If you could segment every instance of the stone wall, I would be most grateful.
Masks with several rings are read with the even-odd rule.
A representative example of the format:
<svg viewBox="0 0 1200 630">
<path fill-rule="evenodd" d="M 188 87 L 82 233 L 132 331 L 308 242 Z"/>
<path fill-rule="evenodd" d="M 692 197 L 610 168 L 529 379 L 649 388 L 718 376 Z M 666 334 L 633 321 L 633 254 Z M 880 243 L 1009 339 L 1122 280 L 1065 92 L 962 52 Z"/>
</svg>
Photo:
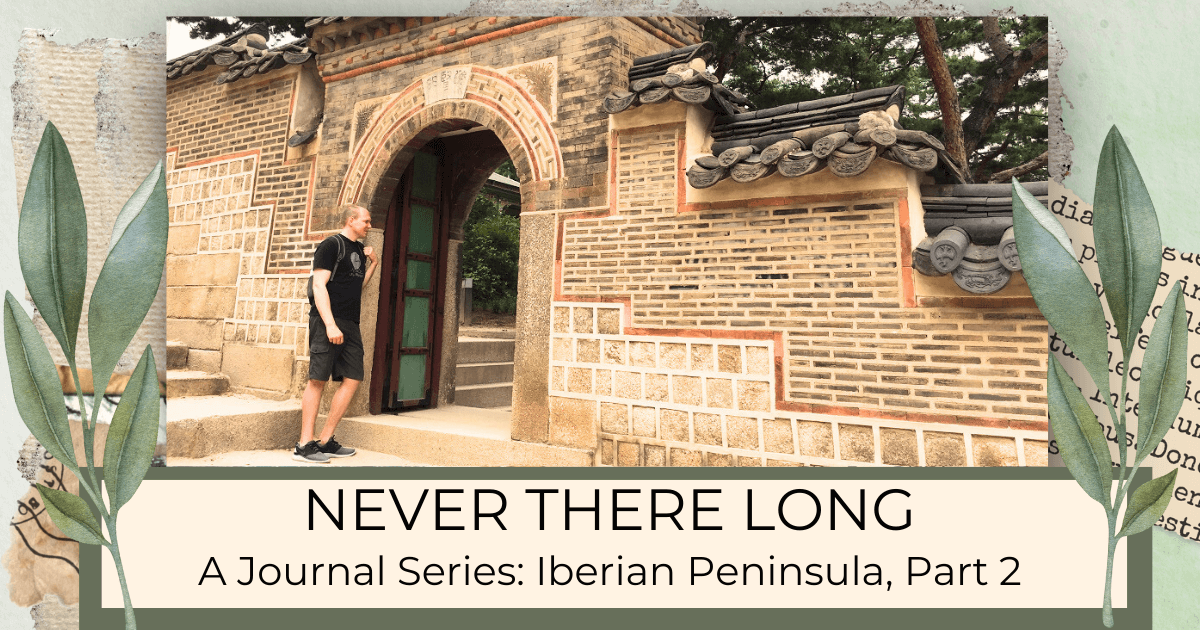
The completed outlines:
<svg viewBox="0 0 1200 630">
<path fill-rule="evenodd" d="M 610 155 L 614 191 L 609 208 L 594 213 L 559 214 L 551 379 L 551 426 L 591 425 L 600 434 L 602 463 L 620 465 L 830 465 L 1044 465 L 1046 460 L 1045 351 L 1048 327 L 1019 281 L 1013 290 L 990 297 L 925 295 L 914 283 L 911 267 L 910 207 L 920 213 L 916 176 L 897 164 L 880 162 L 858 178 L 838 178 L 826 171 L 794 180 L 775 175 L 749 185 L 727 180 L 704 191 L 688 190 L 682 180 L 684 167 L 701 148 L 695 128 L 705 122 L 681 104 L 646 106 L 614 116 Z"/>
<path fill-rule="evenodd" d="M 172 214 L 167 266 L 169 339 L 189 345 L 188 368 L 212 372 L 226 371 L 235 387 L 281 393 L 291 389 L 293 356 L 306 354 L 307 312 L 304 276 L 273 273 L 291 257 L 311 260 L 311 245 L 272 246 L 273 234 L 288 233 L 301 225 L 308 204 L 312 159 L 289 159 L 286 141 L 299 67 L 288 67 L 265 76 L 217 86 L 214 81 L 221 68 L 190 74 L 168 83 L 168 194 Z"/>
<path fill-rule="evenodd" d="M 361 192 L 375 214 L 379 228 L 404 163 L 404 143 L 428 137 L 398 133 L 392 125 L 403 119 L 426 135 L 463 127 L 463 119 L 492 128 L 514 157 L 523 182 L 523 208 L 528 211 L 580 208 L 606 203 L 608 191 L 608 118 L 596 106 L 607 92 L 624 84 L 633 57 L 666 50 L 678 44 L 671 34 L 693 40 L 698 34 L 691 22 L 669 18 L 463 18 L 350 18 L 319 29 L 316 60 L 217 86 L 215 82 L 223 67 L 194 72 L 168 82 L 167 113 L 168 179 L 172 216 L 168 266 L 169 338 L 189 345 L 189 368 L 229 374 L 233 387 L 265 394 L 295 393 L 295 376 L 306 356 L 306 305 L 303 284 L 316 244 L 336 228 L 333 212 L 350 189 Z M 315 139 L 300 148 L 286 147 L 298 101 L 304 99 L 309 72 L 324 88 L 324 120 Z M 440 69 L 472 67 L 470 95 L 461 101 L 427 101 L 421 79 Z M 537 353 L 543 361 L 548 354 L 544 333 Z M 549 284 L 541 282 L 546 294 L 539 308 L 548 309 Z M 533 395 L 545 409 L 545 386 Z M 374 330 L 364 330 L 366 343 L 373 343 Z M 264 370 L 238 369 L 247 362 Z"/>
</svg>

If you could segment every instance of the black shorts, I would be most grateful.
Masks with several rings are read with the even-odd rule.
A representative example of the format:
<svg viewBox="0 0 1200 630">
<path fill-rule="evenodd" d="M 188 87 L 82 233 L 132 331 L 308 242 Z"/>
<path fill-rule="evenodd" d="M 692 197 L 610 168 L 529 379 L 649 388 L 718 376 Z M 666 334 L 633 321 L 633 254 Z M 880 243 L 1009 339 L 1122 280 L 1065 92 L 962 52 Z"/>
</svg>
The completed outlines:
<svg viewBox="0 0 1200 630">
<path fill-rule="evenodd" d="M 336 381 L 347 379 L 360 381 L 364 380 L 364 349 L 358 323 L 348 320 L 334 319 L 344 337 L 343 344 L 330 344 L 323 319 L 314 314 L 309 317 L 309 355 L 310 361 L 309 380 L 327 381 L 331 378 Z"/>
</svg>

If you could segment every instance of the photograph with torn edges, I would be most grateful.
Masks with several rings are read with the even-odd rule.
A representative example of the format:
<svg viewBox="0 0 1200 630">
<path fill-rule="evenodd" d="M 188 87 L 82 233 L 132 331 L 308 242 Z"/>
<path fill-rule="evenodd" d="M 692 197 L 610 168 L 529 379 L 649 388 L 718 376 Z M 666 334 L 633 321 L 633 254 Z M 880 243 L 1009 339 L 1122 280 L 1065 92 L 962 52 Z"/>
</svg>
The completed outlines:
<svg viewBox="0 0 1200 630">
<path fill-rule="evenodd" d="M 1030 296 L 1012 240 L 1012 178 L 1045 202 L 1048 193 L 1047 18 L 888 18 L 466 17 L 413 18 L 171 18 L 168 22 L 167 175 L 171 220 L 167 267 L 168 465 L 705 466 L 1043 466 L 1047 464 L 1046 323 Z"/>
</svg>

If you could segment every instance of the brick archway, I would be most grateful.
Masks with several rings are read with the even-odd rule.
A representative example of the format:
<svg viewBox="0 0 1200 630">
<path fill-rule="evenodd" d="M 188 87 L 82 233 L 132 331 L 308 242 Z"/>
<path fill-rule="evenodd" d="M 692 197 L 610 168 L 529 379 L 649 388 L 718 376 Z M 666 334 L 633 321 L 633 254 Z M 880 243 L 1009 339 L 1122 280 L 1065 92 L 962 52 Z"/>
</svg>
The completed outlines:
<svg viewBox="0 0 1200 630">
<path fill-rule="evenodd" d="M 351 153 L 351 159 L 338 194 L 338 204 L 355 201 L 369 209 L 382 226 L 402 175 L 415 153 L 429 141 L 446 132 L 478 124 L 492 132 L 514 163 L 521 183 L 523 212 L 541 208 L 539 193 L 553 195 L 566 174 L 559 139 L 543 106 L 522 86 L 503 73 L 476 66 L 459 66 L 435 71 L 415 81 L 382 104 Z M 517 320 L 526 323 L 518 329 L 514 360 L 512 437 L 520 441 L 548 441 L 549 397 L 549 312 L 553 285 L 548 280 L 553 263 L 555 216 L 538 213 L 523 216 L 518 287 Z M 446 340 L 441 351 L 441 384 L 449 383 L 456 360 L 457 290 L 448 290 L 443 328 Z M 457 260 L 457 243 L 450 241 L 450 261 Z M 436 395 L 445 402 L 450 391 L 444 385 Z M 364 344 L 374 344 L 374 334 L 364 334 Z M 482 184 L 471 179 L 465 186 Z M 453 82 L 461 78 L 455 94 Z M 449 274 L 458 274 L 455 266 Z"/>
<path fill-rule="evenodd" d="M 524 87 L 502 73 L 484 67 L 469 66 L 437 71 L 415 81 L 384 105 L 355 148 L 338 197 L 338 204 L 357 200 L 373 210 L 386 206 L 395 184 L 389 176 L 396 164 L 406 164 L 411 153 L 430 139 L 464 121 L 481 124 L 497 135 L 514 162 L 523 186 L 561 178 L 565 170 L 557 136 L 544 109 Z M 438 98 L 427 86 L 431 79 L 452 71 L 466 71 L 468 78 L 460 98 Z"/>
</svg>

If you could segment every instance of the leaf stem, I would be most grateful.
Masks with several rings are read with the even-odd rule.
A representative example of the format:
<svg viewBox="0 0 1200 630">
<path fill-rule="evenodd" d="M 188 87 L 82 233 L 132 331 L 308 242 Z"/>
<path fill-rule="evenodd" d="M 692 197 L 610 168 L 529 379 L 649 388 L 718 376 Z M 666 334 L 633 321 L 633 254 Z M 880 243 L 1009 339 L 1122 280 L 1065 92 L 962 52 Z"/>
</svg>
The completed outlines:
<svg viewBox="0 0 1200 630">
<path fill-rule="evenodd" d="M 1107 565 L 1103 601 L 1102 620 L 1105 626 L 1111 628 L 1114 624 L 1111 599 L 1112 577 L 1115 551 L 1118 540 L 1116 536 L 1116 522 L 1117 510 L 1113 509 L 1108 513 L 1109 537 L 1107 548 Z"/>
<path fill-rule="evenodd" d="M 109 516 L 105 515 L 106 526 L 109 532 L 111 545 L 108 547 L 113 558 L 122 592 L 125 610 L 125 624 L 126 630 L 136 630 L 136 619 L 129 592 L 118 547 L 116 529 L 116 515 Z"/>
<path fill-rule="evenodd" d="M 75 386 L 80 407 L 80 419 L 82 427 L 87 477 L 79 476 L 80 487 L 86 490 L 92 500 L 104 516 L 108 517 L 108 512 L 105 504 L 100 495 L 100 486 L 96 477 L 93 462 L 93 448 L 95 424 L 95 416 L 93 419 L 90 428 L 87 416 L 87 410 L 84 400 L 84 396 L 77 367 L 72 356 L 68 361 Z M 94 398 L 92 408 L 95 415 L 96 403 Z"/>
</svg>

